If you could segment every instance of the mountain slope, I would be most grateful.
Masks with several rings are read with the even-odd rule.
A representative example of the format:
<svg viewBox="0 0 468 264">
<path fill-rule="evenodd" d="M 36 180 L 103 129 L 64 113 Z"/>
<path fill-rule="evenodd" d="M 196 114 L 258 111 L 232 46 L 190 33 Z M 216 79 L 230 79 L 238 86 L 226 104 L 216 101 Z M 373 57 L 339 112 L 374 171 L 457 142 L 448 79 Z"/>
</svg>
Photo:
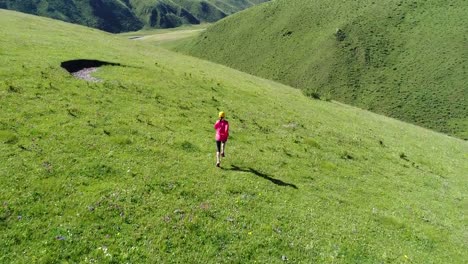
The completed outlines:
<svg viewBox="0 0 468 264">
<path fill-rule="evenodd" d="M 0 226 L 0 263 L 94 262 L 102 263 L 282 263 L 286 260 L 297 263 L 361 263 L 404 262 L 463 263 L 467 258 L 465 209 L 468 190 L 466 175 L 468 146 L 467 142 L 341 104 L 308 99 L 295 89 L 211 63 L 84 27 L 8 11 L 0 10 Z M 225 111 L 232 128 L 222 169 L 215 168 L 213 124 L 220 109 Z M 77 59 L 100 60 L 115 64 L 101 67 L 93 76 L 103 81 L 94 83 L 76 79 L 59 66 L 64 62 Z"/>
<path fill-rule="evenodd" d="M 163 28 L 170 28 L 179 26 L 183 24 L 198 24 L 201 22 L 214 22 L 226 16 L 252 6 L 269 0 L 246 1 L 218 0 L 205 1 L 201 0 L 128 0 L 123 1 L 119 0 L 88 0 L 84 1 L 70 0 L 66 1 L 52 0 L 43 0 L 39 1 L 31 0 L 0 0 L 0 8 L 15 10 L 27 13 L 39 15 L 96 28 L 111 32 L 135 31 L 140 29 L 144 26 L 148 27 Z"/>
<path fill-rule="evenodd" d="M 468 139 L 468 96 L 467 77 L 468 57 L 467 40 L 468 8 L 463 1 L 444 1 L 434 0 L 422 2 L 406 1 L 331 1 L 279 0 L 246 11 L 224 20 L 210 28 L 195 40 L 179 48 L 179 50 L 251 73 L 303 89 L 307 95 L 317 94 L 453 135 Z"/>
<path fill-rule="evenodd" d="M 110 32 L 135 31 L 144 26 L 140 20 L 128 6 L 121 1 L 117 0 L 76 1 L 74 0 L 67 1 L 51 0 L 40 1 L 28 0 L 4 0 L 0 7 L 1 8 L 16 10 L 27 13 L 50 17 L 52 18 L 97 28 Z"/>
</svg>

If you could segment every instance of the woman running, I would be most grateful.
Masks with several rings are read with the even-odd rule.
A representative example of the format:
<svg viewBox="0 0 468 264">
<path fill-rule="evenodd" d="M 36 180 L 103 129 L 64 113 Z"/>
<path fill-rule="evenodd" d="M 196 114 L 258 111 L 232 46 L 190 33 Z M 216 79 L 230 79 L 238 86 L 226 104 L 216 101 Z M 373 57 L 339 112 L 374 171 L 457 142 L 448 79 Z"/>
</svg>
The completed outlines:
<svg viewBox="0 0 468 264">
<path fill-rule="evenodd" d="M 227 140 L 229 136 L 229 124 L 227 120 L 225 120 L 225 113 L 220 111 L 219 116 L 219 120 L 217 120 L 214 126 L 214 128 L 216 131 L 216 138 L 217 152 L 216 156 L 217 160 L 216 166 L 220 168 L 220 161 L 221 161 L 220 157 L 224 157 L 225 155 L 225 147 Z"/>
</svg>

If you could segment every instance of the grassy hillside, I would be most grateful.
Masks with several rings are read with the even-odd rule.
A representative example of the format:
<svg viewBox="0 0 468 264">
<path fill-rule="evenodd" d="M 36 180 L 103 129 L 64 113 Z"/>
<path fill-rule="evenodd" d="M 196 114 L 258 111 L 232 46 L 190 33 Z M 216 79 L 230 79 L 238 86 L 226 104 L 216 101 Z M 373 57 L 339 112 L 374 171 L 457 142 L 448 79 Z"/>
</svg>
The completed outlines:
<svg viewBox="0 0 468 264">
<path fill-rule="evenodd" d="M 200 0 L 100 0 L 89 0 L 85 1 L 73 0 L 66 1 L 54 0 L 0 0 L 0 8 L 15 10 L 23 12 L 52 18 L 96 28 L 111 32 L 118 32 L 135 31 L 140 29 L 144 26 L 154 28 L 170 28 L 177 27 L 184 24 L 198 24 L 201 22 L 214 22 L 226 16 L 257 4 L 269 1 L 267 0 L 257 0 L 253 1 L 243 0 L 212 0 L 208 1 Z"/>
<path fill-rule="evenodd" d="M 178 49 L 190 54 L 303 89 L 306 94 L 330 98 L 463 138 L 468 140 L 468 55 L 467 42 L 468 6 L 461 0 L 447 2 L 442 0 L 420 1 L 392 0 L 378 1 L 334 1 L 278 0 L 246 11 L 221 21 L 194 40 Z"/>
<path fill-rule="evenodd" d="M 0 10 L 0 263 L 195 263 L 388 263 L 464 263 L 468 256 L 466 223 L 468 154 L 467 142 L 341 104 L 308 99 L 295 89 L 211 63 L 83 27 L 7 11 Z M 103 66 L 93 75 L 104 81 L 94 83 L 76 79 L 60 67 L 61 62 L 74 59 L 93 59 L 117 63 L 122 66 Z M 224 110 L 231 125 L 231 134 L 222 170 L 215 167 L 213 124 L 219 110 Z"/>
</svg>

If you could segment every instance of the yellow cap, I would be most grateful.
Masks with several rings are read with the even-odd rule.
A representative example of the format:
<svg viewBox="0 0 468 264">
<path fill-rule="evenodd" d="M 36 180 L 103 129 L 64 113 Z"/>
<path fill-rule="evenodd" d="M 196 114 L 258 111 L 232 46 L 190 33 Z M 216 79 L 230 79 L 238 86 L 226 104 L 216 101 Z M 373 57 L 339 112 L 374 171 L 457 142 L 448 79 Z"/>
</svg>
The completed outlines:
<svg viewBox="0 0 468 264">
<path fill-rule="evenodd" d="M 220 112 L 219 113 L 219 118 L 224 118 L 225 117 L 225 113 L 222 111 Z"/>
</svg>

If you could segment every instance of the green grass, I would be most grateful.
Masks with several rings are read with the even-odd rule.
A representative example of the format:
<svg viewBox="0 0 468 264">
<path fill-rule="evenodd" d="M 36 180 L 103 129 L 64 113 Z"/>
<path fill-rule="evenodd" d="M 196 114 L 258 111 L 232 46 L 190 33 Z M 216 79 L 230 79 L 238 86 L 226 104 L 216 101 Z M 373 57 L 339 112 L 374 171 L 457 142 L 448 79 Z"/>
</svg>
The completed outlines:
<svg viewBox="0 0 468 264">
<path fill-rule="evenodd" d="M 467 139 L 468 102 L 467 73 L 468 61 L 466 30 L 468 7 L 462 0 L 447 2 L 442 0 L 420 1 L 395 0 L 377 1 L 331 1 L 279 0 L 258 6 L 227 18 L 214 25 L 198 37 L 180 46 L 177 50 L 299 88 L 309 96 L 316 94 L 343 102 L 462 138 Z"/>
<path fill-rule="evenodd" d="M 296 263 L 464 263 L 468 256 L 466 225 L 468 150 L 467 142 L 342 104 L 308 99 L 295 89 L 236 71 L 232 69 L 98 31 L 0 9 L 0 263 L 195 263 L 284 263 L 283 259 Z M 104 82 L 92 83 L 75 79 L 59 66 L 62 61 L 79 58 L 96 59 L 119 63 L 122 67 L 105 66 L 94 74 Z M 222 169 L 216 168 L 213 124 L 219 110 L 225 111 L 232 128 Z"/>
</svg>

